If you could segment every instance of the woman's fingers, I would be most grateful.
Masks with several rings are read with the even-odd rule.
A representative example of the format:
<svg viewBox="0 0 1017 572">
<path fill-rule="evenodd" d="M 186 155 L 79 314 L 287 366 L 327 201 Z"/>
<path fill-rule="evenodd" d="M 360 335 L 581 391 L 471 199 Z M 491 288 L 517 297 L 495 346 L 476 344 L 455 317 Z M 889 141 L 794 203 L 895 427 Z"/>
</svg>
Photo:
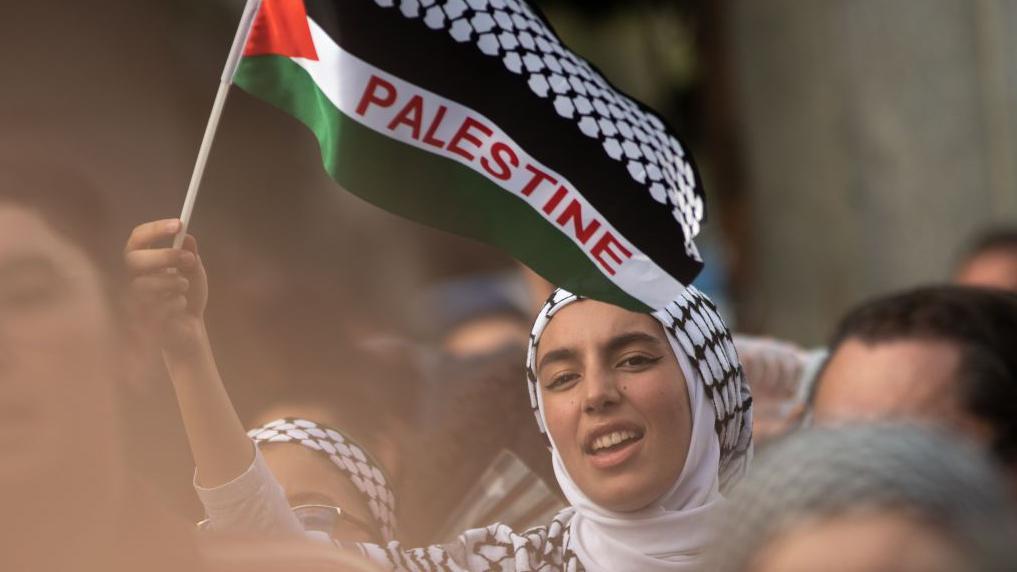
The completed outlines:
<svg viewBox="0 0 1017 572">
<path fill-rule="evenodd" d="M 200 255 L 198 251 L 197 241 L 193 235 L 186 235 L 182 245 L 182 251 L 193 254 L 195 258 L 195 264 L 182 270 L 190 276 L 190 277 L 200 281 L 204 281 L 202 263 Z"/>
<path fill-rule="evenodd" d="M 159 298 L 164 298 L 175 295 L 181 295 L 186 294 L 190 286 L 190 281 L 186 278 L 178 274 L 164 273 L 160 274 L 151 274 L 139 276 L 131 281 L 131 289 L 136 293 L 150 299 Z"/>
<path fill-rule="evenodd" d="M 141 319 L 143 323 L 156 324 L 162 324 L 172 317 L 183 314 L 186 310 L 188 306 L 188 301 L 186 297 L 182 295 L 177 295 L 161 296 L 148 294 L 148 299 L 141 302 L 135 307 L 139 312 L 136 316 Z"/>
<path fill-rule="evenodd" d="M 163 219 L 142 224 L 134 228 L 127 242 L 125 249 L 125 253 L 148 248 L 152 245 L 159 241 L 169 239 L 176 235 L 179 231 L 182 223 L 179 219 Z"/>
<path fill-rule="evenodd" d="M 196 254 L 182 249 L 163 248 L 157 249 L 129 250 L 125 256 L 125 262 L 129 274 L 133 276 L 163 272 L 171 268 L 186 272 L 194 268 L 197 262 Z"/>
<path fill-rule="evenodd" d="M 197 244 L 196 238 L 192 234 L 187 234 L 183 242 L 182 247 L 183 249 L 196 255 L 198 255 Z"/>
<path fill-rule="evenodd" d="M 170 315 L 182 313 L 187 309 L 188 301 L 186 297 L 182 295 L 177 295 L 168 299 L 164 306 Z"/>
</svg>

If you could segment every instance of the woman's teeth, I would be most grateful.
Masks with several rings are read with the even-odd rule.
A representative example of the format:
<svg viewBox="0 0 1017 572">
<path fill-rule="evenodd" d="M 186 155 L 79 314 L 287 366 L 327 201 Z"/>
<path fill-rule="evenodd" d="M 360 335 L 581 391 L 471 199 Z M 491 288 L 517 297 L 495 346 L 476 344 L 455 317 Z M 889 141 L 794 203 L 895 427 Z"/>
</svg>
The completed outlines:
<svg viewBox="0 0 1017 572">
<path fill-rule="evenodd" d="M 591 448 L 594 453 L 598 452 L 600 450 L 612 447 L 626 441 L 637 438 L 638 434 L 632 431 L 625 430 L 623 431 L 617 431 L 597 438 L 593 443 Z"/>
</svg>

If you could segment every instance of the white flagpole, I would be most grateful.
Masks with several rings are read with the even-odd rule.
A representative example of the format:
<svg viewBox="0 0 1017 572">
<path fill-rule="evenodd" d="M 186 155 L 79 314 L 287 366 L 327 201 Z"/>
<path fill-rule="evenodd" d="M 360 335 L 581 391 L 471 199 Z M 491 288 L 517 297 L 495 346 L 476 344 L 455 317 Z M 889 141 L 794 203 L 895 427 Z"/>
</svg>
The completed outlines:
<svg viewBox="0 0 1017 572">
<path fill-rule="evenodd" d="M 251 28 L 261 4 L 261 0 L 247 0 L 221 79 L 219 87 L 206 128 L 180 216 L 182 222 L 181 229 L 174 239 L 173 248 L 180 248 L 186 235 L 207 162 L 229 92 Z"/>
</svg>

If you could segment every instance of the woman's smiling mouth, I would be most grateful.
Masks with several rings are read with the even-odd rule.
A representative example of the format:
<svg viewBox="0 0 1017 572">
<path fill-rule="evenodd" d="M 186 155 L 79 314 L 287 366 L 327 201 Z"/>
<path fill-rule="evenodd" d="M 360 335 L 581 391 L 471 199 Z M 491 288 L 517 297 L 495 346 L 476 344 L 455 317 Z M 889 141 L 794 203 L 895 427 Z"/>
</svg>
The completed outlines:
<svg viewBox="0 0 1017 572">
<path fill-rule="evenodd" d="M 637 432 L 629 430 L 619 430 L 600 437 L 595 440 L 590 448 L 593 454 L 598 454 L 604 451 L 616 448 L 620 445 L 641 437 Z"/>
<path fill-rule="evenodd" d="M 623 464 L 633 456 L 641 447 L 644 434 L 643 430 L 635 426 L 617 424 L 593 431 L 587 439 L 584 451 L 593 466 L 599 469 L 607 469 Z"/>
</svg>

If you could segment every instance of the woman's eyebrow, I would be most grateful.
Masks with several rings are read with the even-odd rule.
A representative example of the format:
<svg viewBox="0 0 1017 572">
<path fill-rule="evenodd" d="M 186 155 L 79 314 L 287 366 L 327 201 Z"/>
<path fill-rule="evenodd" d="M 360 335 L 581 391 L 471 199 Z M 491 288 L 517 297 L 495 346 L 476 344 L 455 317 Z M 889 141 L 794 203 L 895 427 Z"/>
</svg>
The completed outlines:
<svg viewBox="0 0 1017 572">
<path fill-rule="evenodd" d="M 629 332 L 621 334 L 610 339 L 603 347 L 606 353 L 613 353 L 631 345 L 641 343 L 659 346 L 661 342 L 658 337 L 642 332 Z"/>
<path fill-rule="evenodd" d="M 537 366 L 538 372 L 551 363 L 573 359 L 576 357 L 576 351 L 570 348 L 562 348 L 553 350 L 545 354 L 540 360 Z"/>
</svg>

